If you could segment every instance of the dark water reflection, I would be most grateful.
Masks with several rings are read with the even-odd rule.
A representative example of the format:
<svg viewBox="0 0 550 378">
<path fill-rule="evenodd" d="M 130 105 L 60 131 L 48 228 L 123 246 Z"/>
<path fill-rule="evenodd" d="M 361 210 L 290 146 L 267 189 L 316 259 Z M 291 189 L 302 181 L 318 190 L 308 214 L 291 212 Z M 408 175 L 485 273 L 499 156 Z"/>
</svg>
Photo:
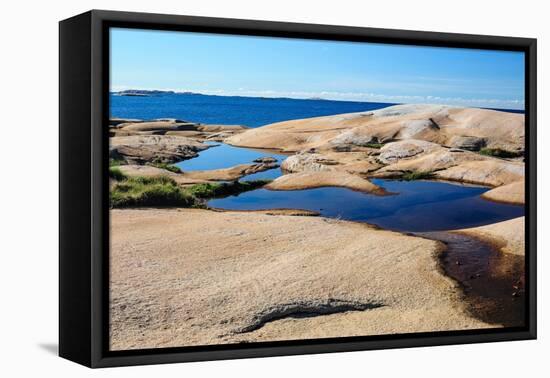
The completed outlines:
<svg viewBox="0 0 550 378">
<path fill-rule="evenodd" d="M 234 196 L 209 201 L 209 206 L 226 209 L 239 210 L 252 210 L 286 208 L 291 209 L 302 209 L 316 211 L 327 217 L 366 222 L 391 230 L 414 232 L 449 230 L 479 226 L 518 217 L 524 215 L 524 207 L 491 202 L 479 196 L 489 189 L 484 187 L 434 181 L 405 181 L 376 179 L 372 182 L 396 195 L 378 196 L 335 187 L 290 191 L 274 191 L 261 189 Z M 221 143 L 212 143 L 214 146 L 200 153 L 198 157 L 175 164 L 184 171 L 207 170 L 227 168 L 241 164 L 249 164 L 260 157 L 274 157 L 280 165 L 287 156 L 276 151 L 250 149 L 236 147 Z M 240 180 L 275 179 L 283 173 L 277 168 L 244 177 Z"/>
<path fill-rule="evenodd" d="M 430 181 L 371 180 L 376 184 L 395 194 L 388 196 L 377 196 L 340 188 L 333 187 L 292 191 L 274 191 L 262 189 L 220 199 L 211 200 L 208 204 L 212 207 L 237 210 L 252 210 L 281 208 L 304 209 L 320 212 L 323 216 L 371 223 L 386 229 L 413 232 L 418 232 L 459 229 L 493 223 L 521 216 L 525 213 L 523 206 L 509 205 L 487 201 L 478 197 L 489 188 Z"/>
<path fill-rule="evenodd" d="M 489 323 L 500 324 L 506 327 L 519 327 L 525 325 L 525 295 L 524 272 L 524 257 L 501 252 L 495 247 L 485 242 L 469 236 L 448 232 L 428 232 L 415 235 L 443 242 L 447 248 L 440 257 L 441 266 L 447 275 L 459 282 L 465 296 L 469 311 L 477 318 Z"/>
</svg>

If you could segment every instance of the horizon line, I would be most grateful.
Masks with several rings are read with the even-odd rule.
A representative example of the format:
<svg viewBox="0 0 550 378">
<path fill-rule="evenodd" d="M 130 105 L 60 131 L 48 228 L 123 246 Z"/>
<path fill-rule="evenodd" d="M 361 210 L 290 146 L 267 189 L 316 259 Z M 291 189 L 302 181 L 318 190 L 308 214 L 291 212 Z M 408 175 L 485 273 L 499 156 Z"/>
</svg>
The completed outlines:
<svg viewBox="0 0 550 378">
<path fill-rule="evenodd" d="M 109 93 L 118 93 L 128 91 L 159 92 L 170 92 L 176 94 L 188 94 L 212 96 L 225 97 L 238 97 L 259 98 L 282 99 L 305 100 L 331 101 L 348 102 L 371 103 L 391 104 L 395 105 L 400 104 L 434 104 L 461 107 L 467 107 L 515 110 L 525 111 L 525 101 L 516 99 L 498 100 L 500 99 L 469 99 L 457 97 L 422 96 L 416 95 L 386 95 L 371 93 L 349 92 L 333 92 L 329 91 L 315 92 L 299 92 L 295 91 L 281 92 L 267 90 L 261 91 L 240 89 L 235 91 L 217 90 L 197 90 L 189 89 L 185 90 L 170 88 L 139 88 L 121 85 L 110 88 Z"/>
</svg>

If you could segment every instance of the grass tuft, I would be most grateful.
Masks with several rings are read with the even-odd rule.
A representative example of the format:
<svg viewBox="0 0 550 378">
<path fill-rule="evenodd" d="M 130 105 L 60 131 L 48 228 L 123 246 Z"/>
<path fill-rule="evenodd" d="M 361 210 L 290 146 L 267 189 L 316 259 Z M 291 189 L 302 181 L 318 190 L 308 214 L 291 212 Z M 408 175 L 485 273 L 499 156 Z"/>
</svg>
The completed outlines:
<svg viewBox="0 0 550 378">
<path fill-rule="evenodd" d="M 167 163 L 159 162 L 153 162 L 148 164 L 149 165 L 158 168 L 162 169 L 167 170 L 174 173 L 180 173 L 182 172 L 180 168 L 176 166 Z"/>
<path fill-rule="evenodd" d="M 382 143 L 368 143 L 363 146 L 376 149 L 379 149 L 385 145 Z"/>
<path fill-rule="evenodd" d="M 127 164 L 125 163 L 127 162 L 121 159 L 118 159 L 110 158 L 109 161 L 109 167 L 114 167 Z"/>
<path fill-rule="evenodd" d="M 209 198 L 217 198 L 224 197 L 241 193 L 248 191 L 254 190 L 271 182 L 271 180 L 253 180 L 249 181 L 224 183 L 205 183 L 193 185 L 185 189 L 190 194 L 198 198 L 204 199 Z"/>
<path fill-rule="evenodd" d="M 430 171 L 410 171 L 412 172 L 407 172 L 402 175 L 401 178 L 402 180 L 409 181 L 427 179 L 431 179 L 435 177 L 434 173 Z"/>
<path fill-rule="evenodd" d="M 480 149 L 479 153 L 483 155 L 496 157 L 501 158 L 514 158 L 523 156 L 522 152 L 509 151 L 498 148 L 483 148 L 481 149 Z"/>
<path fill-rule="evenodd" d="M 184 188 L 180 186 L 171 178 L 167 176 L 147 177 L 141 176 L 131 177 L 124 175 L 117 167 L 111 167 L 109 172 L 111 177 L 117 181 L 110 189 L 110 208 L 141 207 L 155 206 L 160 207 L 186 207 L 203 208 L 207 199 L 229 196 L 256 189 L 270 182 L 270 180 L 258 180 L 242 182 L 222 183 L 209 183 L 197 184 Z"/>
<path fill-rule="evenodd" d="M 181 188 L 175 181 L 170 178 L 165 176 L 153 177 L 143 177 L 128 177 L 124 180 L 118 182 L 111 188 L 110 197 L 111 208 L 150 206 L 156 206 L 163 207 L 167 206 L 182 207 L 201 207 L 202 205 L 196 198 Z"/>
<path fill-rule="evenodd" d="M 110 166 L 112 167 L 109 167 L 109 177 L 117 181 L 127 180 L 127 176 L 117 167 L 116 166 L 114 167 Z"/>
</svg>

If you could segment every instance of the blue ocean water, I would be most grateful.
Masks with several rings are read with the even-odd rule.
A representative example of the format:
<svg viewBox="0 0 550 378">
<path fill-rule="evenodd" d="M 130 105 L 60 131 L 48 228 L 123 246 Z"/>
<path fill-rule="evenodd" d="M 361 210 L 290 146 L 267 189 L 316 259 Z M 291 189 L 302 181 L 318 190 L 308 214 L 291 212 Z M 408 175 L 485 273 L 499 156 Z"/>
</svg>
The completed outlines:
<svg viewBox="0 0 550 378">
<path fill-rule="evenodd" d="M 177 94 L 160 94 L 148 96 L 124 96 L 110 95 L 110 101 L 111 117 L 143 119 L 174 118 L 207 124 L 217 124 L 240 125 L 251 127 L 256 127 L 280 121 L 355 112 L 374 110 L 393 105 L 389 103 L 377 103 L 323 100 L 305 100 L 301 99 L 224 96 L 179 93 Z"/>
<path fill-rule="evenodd" d="M 190 93 L 163 93 L 146 96 L 126 96 L 110 95 L 110 117 L 142 119 L 175 118 L 197 123 L 212 124 L 241 125 L 251 127 L 257 127 L 272 123 L 296 119 L 373 110 L 397 104 L 345 101 L 337 101 L 317 99 L 300 99 L 206 95 Z M 492 109 L 515 113 L 525 113 L 521 110 Z"/>
</svg>

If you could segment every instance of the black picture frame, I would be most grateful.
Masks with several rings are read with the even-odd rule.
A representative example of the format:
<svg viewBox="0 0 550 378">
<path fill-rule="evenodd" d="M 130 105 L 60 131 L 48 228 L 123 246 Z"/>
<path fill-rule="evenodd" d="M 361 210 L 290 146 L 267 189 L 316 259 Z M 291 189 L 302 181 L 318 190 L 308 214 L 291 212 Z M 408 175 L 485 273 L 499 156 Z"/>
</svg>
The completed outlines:
<svg viewBox="0 0 550 378">
<path fill-rule="evenodd" d="M 90 367 L 101 367 L 288 355 L 334 352 L 532 339 L 536 337 L 536 39 L 336 26 L 199 17 L 93 10 L 60 22 L 59 83 L 60 150 L 59 237 L 59 356 Z M 115 351 L 108 351 L 108 259 L 109 243 L 108 184 L 108 130 L 109 90 L 109 48 L 108 29 L 115 26 L 129 28 L 331 40 L 520 51 L 525 52 L 526 182 L 526 300 L 526 327 L 514 328 L 404 334 L 244 344 Z"/>
</svg>

